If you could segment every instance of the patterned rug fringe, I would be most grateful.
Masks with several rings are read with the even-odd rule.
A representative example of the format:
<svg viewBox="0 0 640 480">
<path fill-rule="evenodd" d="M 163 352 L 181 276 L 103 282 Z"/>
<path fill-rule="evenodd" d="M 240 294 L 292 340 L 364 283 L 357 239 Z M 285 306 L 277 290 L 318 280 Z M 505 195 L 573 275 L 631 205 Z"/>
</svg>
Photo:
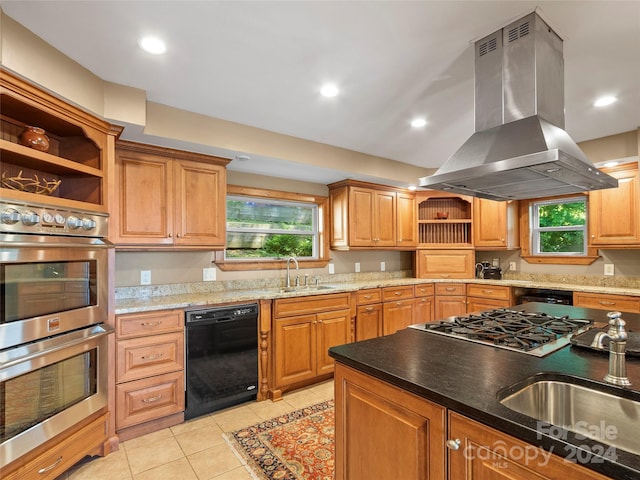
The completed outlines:
<svg viewBox="0 0 640 480">
<path fill-rule="evenodd" d="M 244 468 L 245 468 L 253 480 L 261 480 L 251 467 L 246 461 L 246 460 L 236 447 L 236 445 L 230 439 L 226 433 L 224 433 L 221 435 L 234 454 L 239 460 Z"/>
</svg>

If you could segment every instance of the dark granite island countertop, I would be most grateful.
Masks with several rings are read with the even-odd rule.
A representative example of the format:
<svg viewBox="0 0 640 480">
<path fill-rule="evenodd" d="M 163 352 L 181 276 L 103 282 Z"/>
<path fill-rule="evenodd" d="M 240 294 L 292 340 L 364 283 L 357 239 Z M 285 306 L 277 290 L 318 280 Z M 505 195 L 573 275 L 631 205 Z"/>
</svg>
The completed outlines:
<svg viewBox="0 0 640 480">
<path fill-rule="evenodd" d="M 608 353 L 572 346 L 567 346 L 542 358 L 530 355 L 411 329 L 404 329 L 392 335 L 330 348 L 329 353 L 336 361 L 432 401 L 472 419 L 564 457 L 575 456 L 576 447 L 583 446 L 582 451 L 596 453 L 598 443 L 572 434 L 554 435 L 538 431 L 536 420 L 503 406 L 498 399 L 498 392 L 539 373 L 554 373 L 589 379 L 613 389 L 602 380 L 608 370 Z M 617 458 L 614 462 L 606 458 L 591 457 L 584 466 L 616 479 L 637 480 L 640 476 L 640 456 L 616 449 Z M 568 315 L 572 318 L 588 318 L 603 324 L 607 323 L 606 311 L 547 304 L 530 303 L 512 308 L 520 310 L 542 311 L 552 315 Z M 627 372 L 632 384 L 627 394 L 637 395 L 640 390 L 640 359 L 627 356 Z M 627 313 L 623 315 L 629 330 L 640 330 L 640 315 Z M 638 429 L 640 433 L 640 418 L 637 418 Z"/>
</svg>

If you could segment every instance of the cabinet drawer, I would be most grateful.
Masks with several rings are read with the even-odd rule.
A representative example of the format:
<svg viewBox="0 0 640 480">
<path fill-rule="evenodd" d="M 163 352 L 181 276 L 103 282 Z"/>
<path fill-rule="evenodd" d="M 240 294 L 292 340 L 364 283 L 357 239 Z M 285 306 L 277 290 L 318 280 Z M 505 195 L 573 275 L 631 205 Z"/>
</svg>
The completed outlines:
<svg viewBox="0 0 640 480">
<path fill-rule="evenodd" d="M 315 313 L 319 313 L 331 310 L 350 309 L 350 294 L 346 293 L 342 294 L 325 294 L 314 296 L 295 297 L 280 299 L 276 299 L 274 303 L 274 317 L 283 317 Z"/>
<path fill-rule="evenodd" d="M 434 284 L 420 284 L 414 286 L 414 293 L 415 297 L 419 297 L 430 296 L 434 295 L 435 287 L 434 289 Z"/>
<path fill-rule="evenodd" d="M 184 411 L 184 387 L 183 372 L 176 372 L 116 385 L 116 428 L 120 429 Z"/>
<path fill-rule="evenodd" d="M 383 301 L 391 301 L 403 299 L 407 299 L 414 298 L 414 285 L 407 285 L 409 286 L 387 287 L 382 288 L 382 297 Z"/>
<path fill-rule="evenodd" d="M 495 299 L 504 300 L 510 300 L 511 292 L 510 287 L 506 286 L 481 285 L 475 284 L 467 284 L 467 296 Z"/>
<path fill-rule="evenodd" d="M 640 297 L 625 296 L 619 295 L 591 294 L 582 293 L 578 292 L 574 292 L 573 297 L 574 306 L 607 310 L 612 310 L 624 312 L 640 313 Z"/>
<path fill-rule="evenodd" d="M 169 311 L 162 311 L 143 313 L 121 315 L 117 316 L 116 323 L 116 334 L 118 339 L 129 338 L 141 336 L 179 331 L 183 331 L 184 327 L 184 312 L 181 310 L 171 310 Z"/>
<path fill-rule="evenodd" d="M 375 303 L 378 303 L 382 301 L 382 292 L 381 288 L 373 288 L 369 289 L 358 290 L 356 297 L 358 306 L 359 305 Z"/>
<path fill-rule="evenodd" d="M 42 454 L 27 463 L 23 469 L 19 469 L 7 475 L 2 471 L 2 478 L 8 480 L 29 479 L 33 478 L 42 479 L 54 479 L 58 477 L 81 459 L 104 443 L 107 438 L 107 424 L 108 414 L 104 414 L 84 427 L 49 448 Z"/>
<path fill-rule="evenodd" d="M 117 383 L 129 381 L 184 369 L 184 334 L 181 332 L 117 341 Z"/>
<path fill-rule="evenodd" d="M 466 295 L 465 284 L 449 283 L 435 284 L 435 295 Z"/>
</svg>

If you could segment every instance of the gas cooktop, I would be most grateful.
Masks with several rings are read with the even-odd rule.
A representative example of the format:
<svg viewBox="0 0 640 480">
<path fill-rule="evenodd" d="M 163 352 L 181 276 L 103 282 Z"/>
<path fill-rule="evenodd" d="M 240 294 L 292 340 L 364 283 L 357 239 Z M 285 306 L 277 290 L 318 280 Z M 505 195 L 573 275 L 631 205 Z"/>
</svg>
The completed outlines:
<svg viewBox="0 0 640 480">
<path fill-rule="evenodd" d="M 583 333 L 590 328 L 594 321 L 587 319 L 577 319 L 566 316 L 555 316 L 544 313 L 521 311 L 501 308 L 463 316 L 450 317 L 446 320 L 421 324 L 411 325 L 410 328 L 484 344 L 541 357 L 553 352 L 569 344 L 572 335 Z"/>
</svg>

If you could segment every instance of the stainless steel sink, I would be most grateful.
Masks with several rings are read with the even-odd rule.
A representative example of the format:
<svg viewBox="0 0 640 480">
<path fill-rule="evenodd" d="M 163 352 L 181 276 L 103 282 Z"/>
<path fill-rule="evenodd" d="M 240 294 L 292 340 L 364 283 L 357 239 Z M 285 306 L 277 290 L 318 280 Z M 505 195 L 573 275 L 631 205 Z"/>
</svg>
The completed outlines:
<svg viewBox="0 0 640 480">
<path fill-rule="evenodd" d="M 515 411 L 543 422 L 538 426 L 539 432 L 544 430 L 554 436 L 560 435 L 556 429 L 550 429 L 551 425 L 556 426 L 591 439 L 599 443 L 640 455 L 640 436 L 637 429 L 640 424 L 640 392 L 618 389 L 577 378 L 552 374 L 546 376 L 542 374 L 533 377 L 515 386 L 507 388 L 498 393 L 498 398 L 503 405 Z"/>
<path fill-rule="evenodd" d="M 288 287 L 284 287 L 280 289 L 280 293 L 297 292 L 303 293 L 307 292 L 311 293 L 326 290 L 330 290 L 335 288 L 330 286 L 324 285 L 319 285 L 317 286 L 306 286 Z"/>
</svg>

